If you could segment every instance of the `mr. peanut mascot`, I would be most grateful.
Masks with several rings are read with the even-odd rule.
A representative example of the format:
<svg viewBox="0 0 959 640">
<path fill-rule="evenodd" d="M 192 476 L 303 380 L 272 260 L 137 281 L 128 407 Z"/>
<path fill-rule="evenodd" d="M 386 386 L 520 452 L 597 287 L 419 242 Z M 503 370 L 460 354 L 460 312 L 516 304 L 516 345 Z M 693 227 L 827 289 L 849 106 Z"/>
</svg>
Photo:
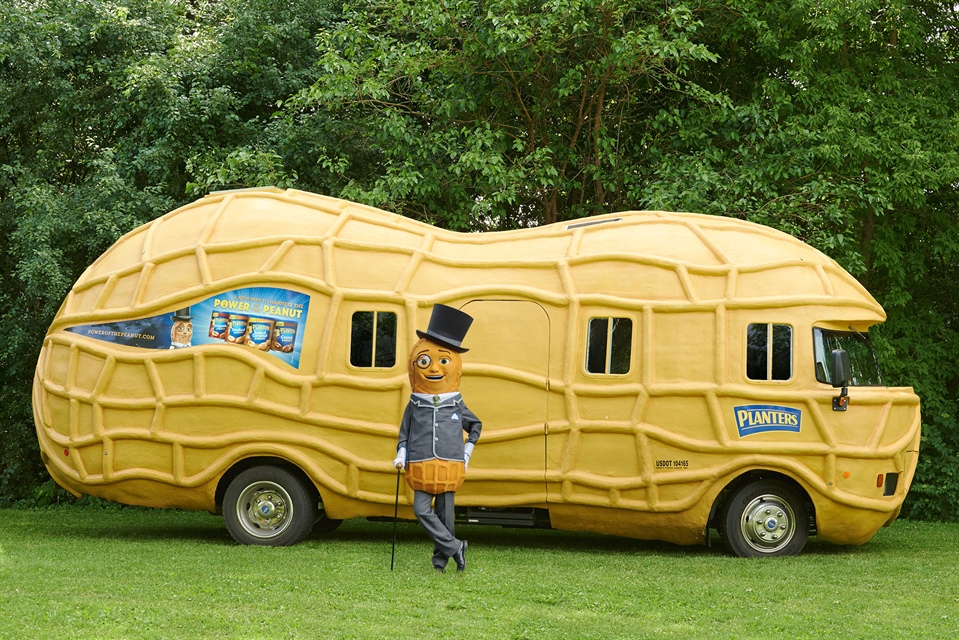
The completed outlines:
<svg viewBox="0 0 959 640">
<path fill-rule="evenodd" d="M 443 572 L 451 556 L 460 572 L 465 569 L 467 542 L 456 538 L 454 532 L 454 493 L 461 486 L 474 447 L 480 436 L 482 425 L 479 419 L 467 408 L 459 391 L 462 368 L 460 354 L 467 351 L 460 345 L 473 320 L 468 314 L 438 303 L 433 309 L 428 330 L 416 332 L 420 339 L 411 350 L 409 365 L 412 393 L 401 423 L 394 466 L 398 469 L 406 468 L 406 481 L 414 491 L 413 512 L 434 543 L 433 565 L 436 570 Z"/>
</svg>

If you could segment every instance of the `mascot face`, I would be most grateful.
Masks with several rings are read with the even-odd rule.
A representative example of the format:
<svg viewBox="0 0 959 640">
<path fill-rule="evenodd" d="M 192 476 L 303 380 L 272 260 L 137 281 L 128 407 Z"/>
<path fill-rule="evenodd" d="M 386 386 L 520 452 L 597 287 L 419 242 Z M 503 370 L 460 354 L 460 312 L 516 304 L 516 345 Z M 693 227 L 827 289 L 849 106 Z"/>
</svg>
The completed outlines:
<svg viewBox="0 0 959 640">
<path fill-rule="evenodd" d="M 451 392 L 458 391 L 462 372 L 462 361 L 459 353 L 424 338 L 419 340 L 414 346 L 410 355 L 409 368 L 410 379 L 413 392 L 434 395 Z"/>
<path fill-rule="evenodd" d="M 193 326 L 191 321 L 176 320 L 173 324 L 171 331 L 171 342 L 175 344 L 184 345 L 188 345 L 191 343 L 193 331 Z"/>
</svg>

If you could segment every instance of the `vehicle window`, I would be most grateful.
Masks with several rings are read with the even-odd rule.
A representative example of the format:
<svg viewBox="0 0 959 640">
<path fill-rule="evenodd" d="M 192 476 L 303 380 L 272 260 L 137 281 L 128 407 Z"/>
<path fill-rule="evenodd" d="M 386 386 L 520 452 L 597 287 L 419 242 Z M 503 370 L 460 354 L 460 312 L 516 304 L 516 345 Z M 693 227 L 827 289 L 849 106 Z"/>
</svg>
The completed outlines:
<svg viewBox="0 0 959 640">
<path fill-rule="evenodd" d="M 362 311 L 353 313 L 351 331 L 350 364 L 356 367 L 385 368 L 394 367 L 396 360 L 396 341 L 397 319 L 396 314 L 391 312 Z"/>
<path fill-rule="evenodd" d="M 844 349 L 849 356 L 852 378 L 849 386 L 875 386 L 883 384 L 877 357 L 867 334 L 856 332 L 845 332 L 814 328 L 814 344 L 817 382 L 832 384 L 831 376 L 832 350 Z"/>
<path fill-rule="evenodd" d="M 792 329 L 790 325 L 771 324 L 750 324 L 747 328 L 747 341 L 746 374 L 748 379 L 760 381 L 776 381 L 787 380 L 792 377 Z"/>
<path fill-rule="evenodd" d="M 632 337 L 632 320 L 628 318 L 603 317 L 590 319 L 588 326 L 586 368 L 589 373 L 622 375 L 628 373 L 630 368 Z"/>
</svg>

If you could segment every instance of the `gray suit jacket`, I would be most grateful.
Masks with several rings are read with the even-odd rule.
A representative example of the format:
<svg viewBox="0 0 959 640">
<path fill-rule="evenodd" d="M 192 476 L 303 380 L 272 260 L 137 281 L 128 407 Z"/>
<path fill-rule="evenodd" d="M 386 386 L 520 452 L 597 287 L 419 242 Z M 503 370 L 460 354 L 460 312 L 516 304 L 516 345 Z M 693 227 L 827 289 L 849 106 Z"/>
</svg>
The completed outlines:
<svg viewBox="0 0 959 640">
<path fill-rule="evenodd" d="M 463 431 L 468 434 L 467 441 L 475 445 L 481 435 L 482 423 L 466 406 L 459 393 L 434 405 L 431 401 L 412 395 L 402 418 L 397 446 L 397 450 L 406 449 L 408 462 L 415 462 L 437 458 L 447 460 L 464 461 L 464 450 Z"/>
</svg>

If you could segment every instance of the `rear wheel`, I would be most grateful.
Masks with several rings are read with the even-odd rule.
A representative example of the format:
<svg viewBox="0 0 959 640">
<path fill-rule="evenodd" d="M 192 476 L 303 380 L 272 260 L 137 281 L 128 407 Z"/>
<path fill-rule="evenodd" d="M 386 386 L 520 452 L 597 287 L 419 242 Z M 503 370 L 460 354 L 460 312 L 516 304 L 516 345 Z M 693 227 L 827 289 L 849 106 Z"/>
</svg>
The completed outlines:
<svg viewBox="0 0 959 640">
<path fill-rule="evenodd" d="M 731 553 L 740 557 L 771 557 L 797 555 L 802 551 L 808 539 L 809 527 L 809 514 L 805 503 L 797 491 L 781 481 L 763 480 L 747 484 L 733 493 L 725 503 L 720 525 L 726 546 Z"/>
<path fill-rule="evenodd" d="M 283 468 L 272 466 L 260 466 L 248 469 L 239 474 L 229 485 L 225 494 L 223 512 L 227 528 L 231 536 L 239 543 L 272 546 L 292 545 L 302 540 L 311 533 L 318 514 L 318 495 L 314 487 Z"/>
</svg>

